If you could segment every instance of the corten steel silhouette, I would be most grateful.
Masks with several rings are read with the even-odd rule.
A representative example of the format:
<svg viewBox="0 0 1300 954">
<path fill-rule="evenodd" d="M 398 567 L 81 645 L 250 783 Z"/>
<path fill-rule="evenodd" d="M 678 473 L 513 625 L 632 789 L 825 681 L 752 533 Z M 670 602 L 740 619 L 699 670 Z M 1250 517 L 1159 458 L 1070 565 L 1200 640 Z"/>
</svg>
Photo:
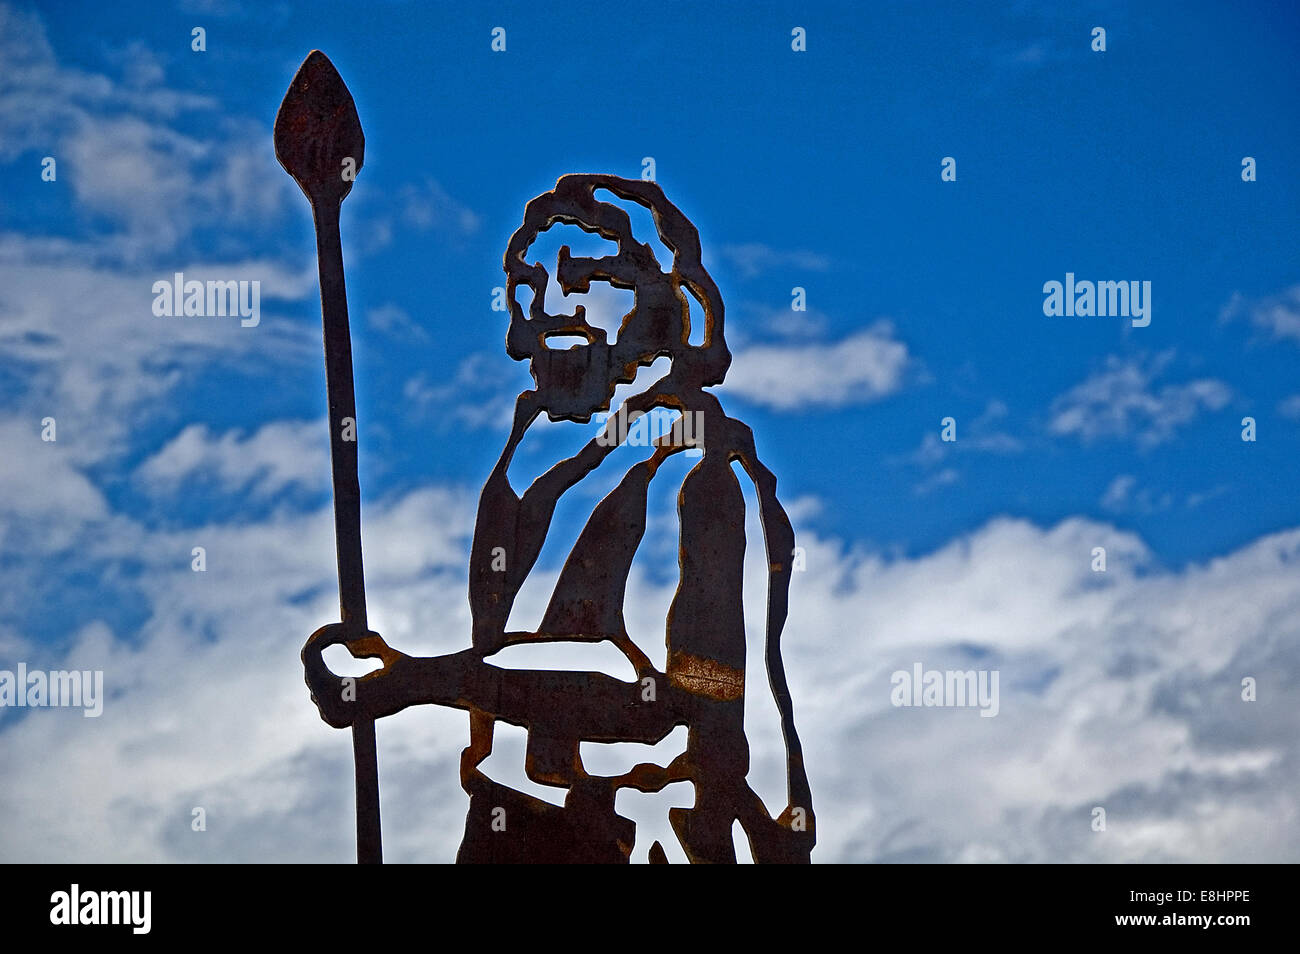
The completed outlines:
<svg viewBox="0 0 1300 954">
<path fill-rule="evenodd" d="M 346 439 L 345 418 L 354 418 L 349 335 L 338 230 L 338 206 L 353 184 L 340 170 L 361 168 L 363 139 L 351 97 L 326 56 L 313 51 L 295 77 L 275 124 L 277 155 L 311 200 L 317 228 L 325 335 L 342 620 L 312 634 L 302 652 L 307 683 L 324 722 L 353 729 L 356 758 L 359 861 L 381 860 L 373 720 L 420 703 L 467 709 L 471 735 L 459 771 L 470 802 L 459 862 L 627 862 L 634 842 L 635 824 L 615 812 L 615 795 L 625 787 L 653 793 L 676 781 L 693 783 L 695 806 L 670 810 L 671 825 L 691 862 L 735 862 L 732 823 L 739 820 L 757 862 L 807 862 L 815 841 L 815 818 L 780 652 L 794 547 L 792 526 L 775 493 L 775 478 L 757 458 L 750 428 L 727 416 L 707 387 L 722 383 L 731 359 L 723 338 L 723 302 L 702 263 L 697 231 L 654 183 L 601 175 L 567 175 L 551 191 L 530 201 L 504 256 L 510 316 L 506 353 L 529 363 L 536 387 L 518 396 L 510 438 L 482 491 L 468 569 L 473 646 L 459 653 L 421 659 L 397 652 L 366 626 L 355 441 Z M 746 507 L 733 463 L 738 460 L 756 489 L 769 569 L 765 665 L 787 745 L 787 804 L 774 819 L 748 783 L 749 751 L 744 728 L 746 649 L 742 589 Z M 622 602 L 630 568 L 646 527 L 647 487 L 665 459 L 690 447 L 703 451 L 678 492 L 680 581 L 666 621 L 666 671 L 661 672 L 629 638 Z M 571 550 L 537 631 L 506 631 L 513 600 L 539 557 L 559 497 L 594 471 L 628 435 L 624 426 L 657 407 L 680 413 L 673 426 L 596 507 Z M 588 292 L 592 280 L 633 291 L 635 299 L 612 344 L 579 305 L 572 316 L 547 313 L 548 271 L 525 258 L 532 243 L 556 222 L 574 225 L 617 244 L 617 254 L 585 259 L 560 250 L 556 278 L 565 294 Z M 593 413 L 608 411 L 616 388 L 661 356 L 670 359 L 670 371 L 647 389 L 629 398 L 579 454 L 555 464 L 519 495 L 506 474 L 521 438 L 543 411 L 553 421 L 589 422 Z M 623 652 L 638 676 L 631 684 L 601 673 L 504 669 L 490 664 L 492 654 L 517 643 L 608 641 Z M 657 743 L 680 724 L 688 728 L 686 751 L 665 766 L 643 763 L 618 778 L 589 775 L 580 758 L 581 741 Z M 568 790 L 560 807 L 495 782 L 482 772 L 498 719 L 527 729 L 526 772 L 532 780 Z M 594 195 L 598 190 L 648 209 L 673 260 L 667 272 L 650 246 L 634 239 L 627 211 Z M 332 674 L 322 659 L 322 650 L 337 643 L 383 667 L 351 682 Z M 688 293 L 704 308 L 703 344 L 691 345 Z M 587 344 L 556 351 L 546 341 L 556 335 L 583 337 Z M 533 291 L 527 315 L 516 300 L 521 285 Z M 650 850 L 651 861 L 667 861 L 657 841 Z"/>
</svg>

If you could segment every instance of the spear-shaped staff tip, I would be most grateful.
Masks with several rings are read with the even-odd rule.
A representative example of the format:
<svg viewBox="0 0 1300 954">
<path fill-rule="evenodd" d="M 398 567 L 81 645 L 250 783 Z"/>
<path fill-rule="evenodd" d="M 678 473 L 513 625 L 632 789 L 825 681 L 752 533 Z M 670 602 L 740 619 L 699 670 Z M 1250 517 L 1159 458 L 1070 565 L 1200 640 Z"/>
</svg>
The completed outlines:
<svg viewBox="0 0 1300 954">
<path fill-rule="evenodd" d="M 363 165 L 364 137 L 352 96 L 329 57 L 315 49 L 306 58 L 295 75 L 279 109 L 274 126 L 274 144 L 278 160 L 313 202 L 336 193 L 340 201 L 350 191 L 355 174 Z"/>
</svg>

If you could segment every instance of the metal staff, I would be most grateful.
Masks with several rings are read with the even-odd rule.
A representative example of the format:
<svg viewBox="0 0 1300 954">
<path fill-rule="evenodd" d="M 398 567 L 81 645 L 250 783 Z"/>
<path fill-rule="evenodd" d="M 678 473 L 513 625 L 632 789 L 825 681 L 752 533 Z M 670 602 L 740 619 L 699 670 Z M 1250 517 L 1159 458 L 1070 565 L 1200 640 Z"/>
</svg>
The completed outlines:
<svg viewBox="0 0 1300 954">
<path fill-rule="evenodd" d="M 280 163 L 299 185 L 311 204 L 317 243 L 328 398 L 337 560 L 342 624 L 356 636 L 346 643 L 354 657 L 375 657 L 366 611 L 360 525 L 360 496 L 357 469 L 356 419 L 349 324 L 339 228 L 339 209 L 363 163 L 364 138 L 352 97 L 331 61 L 318 50 L 311 52 L 298 70 L 279 109 L 274 128 L 275 152 Z M 382 863 L 382 850 L 374 717 L 362 713 L 352 723 L 355 762 L 358 863 Z"/>
</svg>

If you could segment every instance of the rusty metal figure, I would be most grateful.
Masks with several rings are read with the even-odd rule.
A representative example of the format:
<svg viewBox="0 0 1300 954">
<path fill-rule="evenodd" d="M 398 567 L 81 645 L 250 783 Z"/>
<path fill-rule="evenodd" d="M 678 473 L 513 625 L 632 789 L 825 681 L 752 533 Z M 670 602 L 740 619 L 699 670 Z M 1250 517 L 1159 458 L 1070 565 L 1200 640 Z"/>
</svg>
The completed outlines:
<svg viewBox="0 0 1300 954">
<path fill-rule="evenodd" d="M 365 625 L 355 441 L 346 441 L 344 418 L 353 418 L 350 348 L 336 213 L 352 182 L 339 175 L 349 159 L 360 169 L 363 140 L 351 97 L 326 57 L 314 51 L 296 75 L 276 122 L 277 155 L 311 200 L 317 226 L 331 423 L 342 621 L 314 632 L 302 651 L 307 683 L 324 722 L 353 729 L 356 754 L 359 861 L 381 860 L 373 721 L 415 704 L 436 704 L 467 710 L 471 736 L 459 772 L 470 801 L 459 862 L 627 862 L 635 839 L 635 824 L 614 811 L 619 789 L 656 792 L 677 781 L 693 784 L 695 805 L 668 813 L 674 832 L 691 862 L 735 862 L 732 823 L 739 820 L 757 862 L 807 862 L 815 841 L 815 818 L 780 652 L 794 549 L 793 530 L 775 492 L 775 478 L 757 458 L 751 429 L 727 415 L 708 387 L 722 382 L 731 359 L 723 336 L 723 299 L 701 262 L 698 232 L 655 183 L 601 175 L 569 175 L 529 204 L 504 256 L 510 319 L 506 345 L 511 358 L 528 361 L 536 387 L 518 396 L 510 437 L 482 492 L 470 557 L 471 648 L 449 655 L 419 659 L 394 650 Z M 787 803 L 774 818 L 746 781 L 750 756 L 744 728 L 746 653 L 742 584 L 746 508 L 734 461 L 755 485 L 769 571 L 765 667 L 780 715 L 787 753 Z M 633 558 L 646 529 L 647 487 L 666 458 L 690 448 L 703 451 L 678 492 L 680 580 L 666 621 L 666 671 L 660 672 L 630 638 L 623 619 L 624 592 Z M 506 631 L 515 597 L 538 558 L 560 496 L 596 470 L 627 435 L 626 426 L 658 407 L 678 413 L 677 421 L 593 510 L 562 570 L 537 631 Z M 592 280 L 635 292 L 635 302 L 612 343 L 579 306 L 571 316 L 547 313 L 548 271 L 525 257 L 533 242 L 556 222 L 574 225 L 617 244 L 617 254 L 582 259 L 561 248 L 555 277 L 565 294 L 587 292 Z M 671 369 L 647 389 L 632 396 L 579 453 L 554 465 L 519 495 L 506 476 L 521 438 L 544 411 L 551 421 L 587 422 L 610 407 L 616 388 L 662 356 Z M 510 645 L 561 641 L 609 642 L 623 653 L 638 675 L 630 684 L 601 673 L 503 669 L 489 657 Z M 667 766 L 643 763 L 617 778 L 588 775 L 580 758 L 581 741 L 659 743 L 678 725 L 687 726 L 687 749 Z M 527 729 L 527 777 L 566 790 L 562 807 L 519 792 L 482 773 L 498 720 Z M 651 246 L 634 238 L 626 210 L 596 197 L 597 190 L 648 209 L 674 261 L 660 264 Z M 349 684 L 328 670 L 321 651 L 337 643 L 383 667 Z M 689 294 L 704 308 L 703 344 L 691 344 Z M 582 337 L 586 344 L 557 351 L 546 340 L 558 335 Z M 533 291 L 527 315 L 516 299 L 521 285 Z M 662 845 L 653 844 L 650 861 L 667 861 Z M 505 831 L 492 823 L 504 809 Z"/>
</svg>

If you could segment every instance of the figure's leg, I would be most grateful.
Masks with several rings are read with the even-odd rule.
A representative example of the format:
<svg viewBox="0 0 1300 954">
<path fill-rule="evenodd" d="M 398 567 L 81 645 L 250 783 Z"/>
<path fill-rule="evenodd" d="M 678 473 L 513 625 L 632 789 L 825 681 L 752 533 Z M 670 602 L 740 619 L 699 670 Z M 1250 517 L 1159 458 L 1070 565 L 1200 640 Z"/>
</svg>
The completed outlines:
<svg viewBox="0 0 1300 954">
<path fill-rule="evenodd" d="M 693 863 L 736 863 L 732 826 L 738 814 L 738 792 L 743 790 L 748 764 L 748 745 L 743 728 L 743 699 L 709 705 L 701 710 L 688 735 L 687 757 L 691 766 L 695 791 L 695 805 L 689 809 L 671 809 L 670 819 L 686 854 Z"/>
</svg>

